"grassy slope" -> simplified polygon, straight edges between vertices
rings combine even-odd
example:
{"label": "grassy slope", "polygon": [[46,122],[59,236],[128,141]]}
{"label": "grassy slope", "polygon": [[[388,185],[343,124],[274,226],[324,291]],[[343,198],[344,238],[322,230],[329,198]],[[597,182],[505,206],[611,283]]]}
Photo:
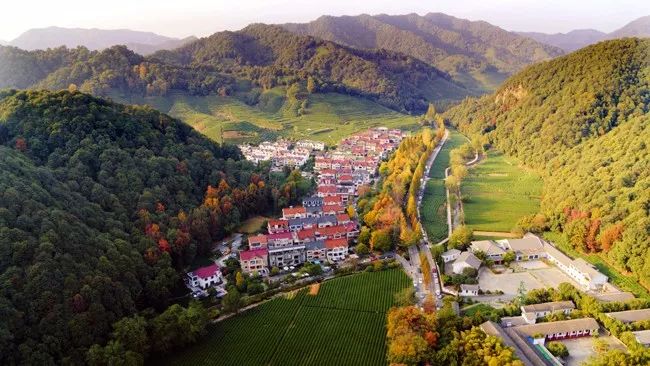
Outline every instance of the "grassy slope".
{"label": "grassy slope", "polygon": [[257,142],[280,136],[292,138],[305,138],[323,141],[329,144],[335,144],[342,138],[356,132],[373,127],[382,126],[398,128],[413,129],[417,127],[417,118],[396,112],[369,100],[335,93],[309,95],[309,106],[305,115],[296,116],[286,103],[284,88],[275,88],[262,94],[260,105],[250,106],[234,97],[207,96],[203,97],[191,96],[179,93],[173,93],[166,97],[136,98],[127,101],[131,103],[148,104],[188,123],[213,140],[221,142],[221,128],[224,132],[224,139],[232,143],[247,142]]}
{"label": "grassy slope", "polygon": [[539,176],[520,167],[515,159],[507,157],[497,151],[490,151],[487,158],[471,169],[467,178],[463,181],[461,190],[464,197],[464,207],[466,223],[475,230],[494,231],[510,231],[521,217],[538,212],[540,208],[540,196],[542,188],[542,181]]}
{"label": "grassy slope", "polygon": [[364,273],[331,280],[323,283],[318,294],[314,296],[308,295],[308,290],[302,290],[293,296],[278,298],[216,324],[203,341],[160,361],[167,365],[319,365],[323,364],[340,365],[385,365],[385,330],[386,312],[393,303],[393,294],[410,285],[408,278],[400,269],[380,272]]}
{"label": "grassy slope", "polygon": [[446,197],[444,183],[444,171],[449,165],[450,158],[449,154],[451,150],[463,144],[466,140],[463,135],[455,130],[450,130],[450,136],[437,157],[432,166],[429,175],[432,179],[427,182],[421,207],[422,223],[430,239],[435,242],[446,238],[448,230],[446,217]]}

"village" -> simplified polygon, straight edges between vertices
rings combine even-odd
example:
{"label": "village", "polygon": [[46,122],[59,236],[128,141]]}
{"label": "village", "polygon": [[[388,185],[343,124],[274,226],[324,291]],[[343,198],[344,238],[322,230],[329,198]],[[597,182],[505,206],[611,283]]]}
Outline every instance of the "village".
{"label": "village", "polygon": [[[632,331],[635,342],[642,346],[650,347],[650,331],[639,325],[650,321],[650,309],[643,309],[643,301],[611,284],[607,275],[582,258],[571,259],[551,242],[533,233],[526,233],[520,238],[472,240],[467,246],[438,252],[435,248],[445,248],[438,243],[430,243],[426,237],[419,246],[414,246],[402,255],[415,261],[419,249],[431,255],[433,284],[423,284],[419,265],[398,255],[406,272],[411,276],[420,309],[429,294],[433,294],[438,310],[451,300],[457,315],[463,314],[461,307],[484,306],[501,311],[502,316],[487,319],[479,328],[487,334],[500,338],[527,365],[577,365],[594,354],[598,347],[626,350],[626,344],[611,331],[612,324]],[[376,128],[346,138],[335,148],[326,148],[323,143],[312,141],[287,141],[265,142],[257,146],[243,145],[241,149],[247,159],[253,162],[271,161],[275,170],[298,169],[313,159],[313,172],[302,172],[314,177],[316,185],[313,195],[303,198],[300,205],[283,208],[281,217],[267,219],[263,232],[244,237],[240,234],[230,245],[231,252],[211,265],[188,272],[186,282],[195,297],[206,296],[211,287],[218,298],[226,294],[226,281],[220,269],[228,258],[237,259],[241,270],[247,277],[266,279],[266,281],[309,280],[311,273],[303,269],[316,265],[327,280],[329,271],[359,258],[352,248],[360,232],[355,205],[361,191],[371,186],[377,180],[379,164],[389,157],[406,135],[401,131]],[[559,342],[566,351],[563,357],[555,355]],[[546,293],[545,300],[531,298],[531,294]],[[380,258],[391,258],[393,253],[386,253]],[[593,301],[595,310],[586,307]],[[567,290],[571,295],[559,294]]]}
{"label": "village", "polygon": [[228,257],[239,260],[242,272],[249,276],[257,278],[278,279],[279,275],[288,274],[299,277],[298,268],[307,263],[321,266],[326,272],[350,258],[358,258],[349,247],[359,235],[359,225],[355,217],[355,202],[361,190],[373,183],[380,163],[397,147],[405,135],[402,131],[379,127],[353,135],[341,141],[335,150],[326,150],[322,142],[303,140],[292,143],[288,141],[264,142],[258,146],[244,145],[239,146],[247,159],[255,163],[271,161],[275,169],[302,167],[311,157],[315,160],[313,171],[316,177],[316,189],[313,195],[302,200],[301,205],[282,208],[282,217],[267,219],[265,233],[250,235],[246,238],[247,245],[242,243],[241,237],[233,241],[228,249],[232,253],[217,260],[215,264],[199,268],[187,273],[186,284],[195,298],[208,296],[208,289],[214,289],[218,298],[227,294],[225,289],[227,284],[221,268]]}

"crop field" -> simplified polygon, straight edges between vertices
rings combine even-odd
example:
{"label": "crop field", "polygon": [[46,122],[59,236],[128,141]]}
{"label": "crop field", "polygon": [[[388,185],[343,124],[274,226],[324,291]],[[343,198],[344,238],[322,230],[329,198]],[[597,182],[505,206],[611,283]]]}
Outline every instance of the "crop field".
{"label": "crop field", "polygon": [[214,325],[202,341],[157,362],[172,365],[385,365],[385,328],[386,312],[393,303],[394,294],[410,285],[408,277],[399,269],[378,272],[362,273],[323,282],[315,295],[309,294],[309,288],[303,289],[293,296],[282,297],[274,299]]}
{"label": "crop field", "polygon": [[542,179],[536,174],[521,167],[515,159],[509,158],[496,151],[489,151],[487,158],[474,167],[469,169],[469,174],[463,181],[461,187],[463,198],[466,224],[475,230],[488,231],[510,231],[521,217],[539,212],[542,184]]}
{"label": "crop field", "polygon": [[424,227],[430,240],[436,242],[447,237],[448,229],[446,215],[446,196],[444,182],[444,171],[449,165],[450,158],[449,154],[451,150],[461,145],[467,141],[460,133],[455,130],[450,130],[450,135],[448,139],[434,162],[429,173],[430,180],[426,183],[421,209],[421,219]]}
{"label": "crop field", "polygon": [[417,117],[399,113],[366,99],[335,93],[317,93],[309,96],[305,114],[298,116],[286,100],[286,91],[281,86],[262,93],[258,104],[252,106],[245,103],[239,98],[231,96],[192,96],[181,93],[171,93],[165,97],[132,98],[123,102],[149,105],[189,124],[208,137],[218,142],[222,142],[222,138],[230,143],[258,142],[275,138],[279,136],[298,139],[304,138],[322,141],[330,145],[338,143],[344,137],[369,128],[383,126],[391,128],[414,129],[418,128]]}

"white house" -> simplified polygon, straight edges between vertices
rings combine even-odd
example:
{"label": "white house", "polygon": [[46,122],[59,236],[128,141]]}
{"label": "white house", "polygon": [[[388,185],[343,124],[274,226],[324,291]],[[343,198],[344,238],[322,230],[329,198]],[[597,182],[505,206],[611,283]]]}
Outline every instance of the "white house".
{"label": "white house", "polygon": [[444,263],[447,263],[453,261],[457,259],[461,253],[461,251],[457,249],[451,249],[441,254]]}
{"label": "white house", "polygon": [[608,277],[601,273],[590,264],[580,258],[574,260],[568,257],[552,245],[548,243],[545,243],[544,247],[548,260],[581,285],[582,285],[584,290],[593,290],[601,288],[608,281]]}
{"label": "white house", "polygon": [[469,250],[474,254],[481,252],[485,254],[486,259],[490,259],[496,264],[500,264],[506,252],[504,250],[491,240],[483,240],[481,241],[472,241]]}
{"label": "white house", "polygon": [[459,295],[462,296],[478,296],[479,294],[479,285],[460,284],[460,290]]}
{"label": "white house", "polygon": [[452,269],[453,273],[458,274],[462,274],[465,268],[472,268],[478,270],[481,264],[481,260],[479,259],[473,254],[466,251],[461,253],[458,257],[452,264]]}
{"label": "white house", "polygon": [[568,316],[575,308],[575,305],[570,301],[557,301],[555,302],[549,302],[537,304],[526,305],[521,307],[522,316],[527,324],[535,324],[537,319],[542,318],[553,313],[557,313],[561,312]]}
{"label": "white house", "polygon": [[205,289],[221,283],[223,279],[222,274],[219,268],[216,264],[212,264],[212,265],[200,268],[192,272],[187,273],[188,278],[190,287]]}

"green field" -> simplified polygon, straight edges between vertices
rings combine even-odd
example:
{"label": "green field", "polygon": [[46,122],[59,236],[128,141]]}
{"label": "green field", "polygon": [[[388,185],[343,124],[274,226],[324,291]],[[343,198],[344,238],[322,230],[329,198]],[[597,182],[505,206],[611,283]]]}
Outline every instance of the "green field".
{"label": "green field", "polygon": [[408,277],[399,269],[378,272],[362,273],[323,282],[317,295],[310,295],[307,288],[290,296],[277,298],[212,326],[204,340],[195,345],[156,362],[171,365],[382,365],[386,364],[385,333],[386,312],[393,304],[393,294],[410,285]]}
{"label": "green field", "polygon": [[446,196],[444,182],[444,171],[449,165],[450,158],[449,154],[451,150],[461,145],[467,141],[459,132],[450,129],[450,136],[441,150],[433,164],[429,173],[430,180],[426,183],[424,195],[422,200],[421,213],[422,224],[427,232],[429,239],[434,242],[441,240],[447,237],[448,231],[446,215]]}
{"label": "green field", "polygon": [[542,179],[536,174],[521,167],[516,160],[505,156],[501,153],[494,151],[489,151],[486,158],[474,167],[470,168],[468,177],[463,180],[461,187],[464,205],[465,221],[473,230],[509,232],[522,216],[538,213],[540,206],[540,197],[542,189]]}
{"label": "green field", "polygon": [[214,95],[206,96],[191,96],[181,93],[171,93],[165,97],[130,98],[122,101],[137,104],[147,104],[161,111],[186,122],[213,140],[221,142],[222,132],[225,141],[235,143],[268,140],[280,136],[291,138],[305,138],[322,141],[328,144],[335,144],[348,135],[374,127],[383,126],[391,128],[414,129],[418,128],[418,121],[417,117],[399,113],[366,99],[335,93],[320,93],[309,95],[306,114],[298,116],[294,107],[286,103],[285,90],[282,86],[262,93],[258,104],[251,106],[243,102],[241,97],[228,96],[224,97]]}
{"label": "green field", "polygon": [[248,219],[241,223],[239,227],[237,228],[237,232],[248,234],[254,234],[259,232],[263,230],[264,228],[263,224],[270,218],[262,216],[255,216]]}

